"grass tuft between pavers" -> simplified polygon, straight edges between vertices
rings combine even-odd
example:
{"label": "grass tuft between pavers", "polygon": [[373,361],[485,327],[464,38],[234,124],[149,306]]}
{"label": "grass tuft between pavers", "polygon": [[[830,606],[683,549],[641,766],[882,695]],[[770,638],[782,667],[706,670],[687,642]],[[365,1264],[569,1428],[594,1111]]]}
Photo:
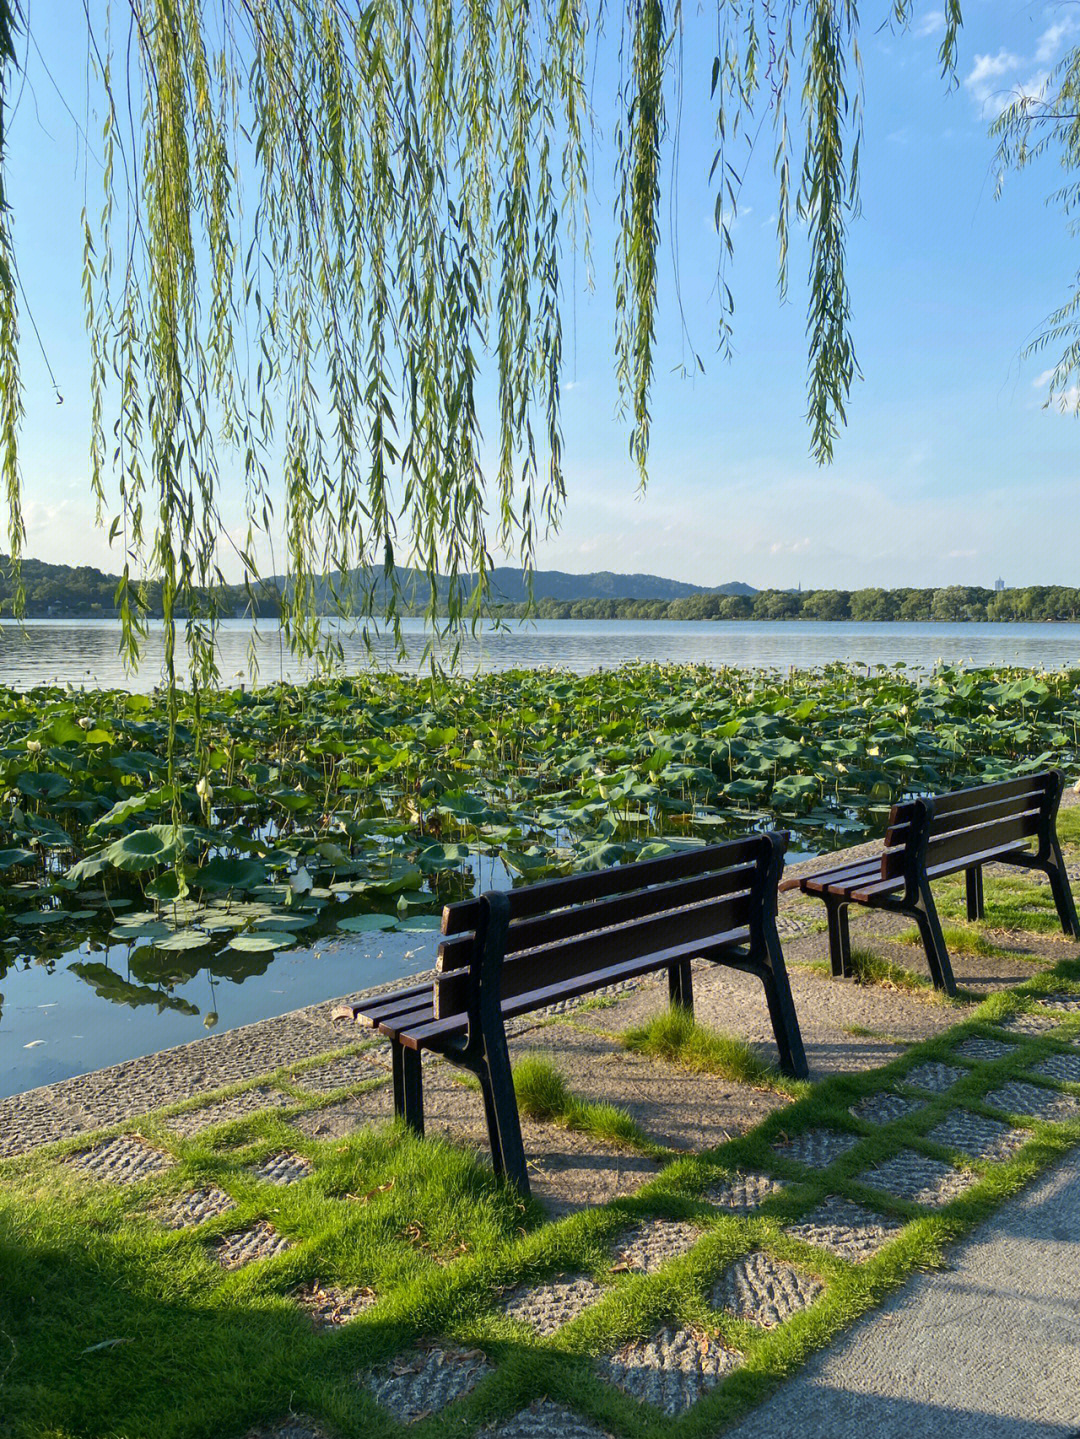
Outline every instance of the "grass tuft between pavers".
{"label": "grass tuft between pavers", "polygon": [[557,1066],[546,1057],[538,1054],[526,1054],[513,1065],[513,1077],[519,1112],[522,1116],[541,1122],[551,1122],[657,1157],[666,1157],[666,1151],[648,1138],[627,1111],[608,1103],[587,1100],[572,1093]]}
{"label": "grass tuft between pavers", "polygon": [[664,1060],[698,1072],[710,1073],[734,1082],[791,1093],[801,1092],[802,1086],[796,1081],[788,1080],[753,1047],[741,1038],[719,1033],[700,1023],[689,1009],[673,1005],[643,1025],[626,1030],[620,1037],[626,1048],[633,1052]]}
{"label": "grass tuft between pavers", "polygon": [[[372,1374],[415,1365],[422,1341],[450,1353],[482,1353],[475,1386],[410,1430],[422,1439],[470,1439],[482,1426],[508,1420],[544,1397],[619,1439],[654,1439],[662,1427],[677,1439],[713,1439],[912,1273],[941,1262],[943,1251],[1080,1139],[1080,1118],[1061,1124],[999,1110],[990,1096],[1036,1084],[1047,1095],[1076,1095],[1075,1086],[1039,1072],[1052,1057],[1074,1053],[1080,1016],[1039,1006],[1038,999],[1075,992],[1080,966],[1069,962],[1008,994],[997,994],[948,1031],[905,1051],[881,1070],[826,1079],[741,1137],[708,1153],[672,1158],[652,1182],[633,1196],[549,1223],[537,1204],[525,1205],[466,1150],[388,1124],[324,1144],[305,1141],[289,1123],[292,1107],[241,1116],[222,1127],[178,1137],[159,1116],[129,1127],[178,1161],[123,1185],[101,1182],[63,1161],[103,1136],[85,1137],[0,1165],[0,1323],[5,1421],[14,1439],[123,1435],[127,1439],[242,1439],[253,1429],[302,1413],[331,1439],[390,1438],[403,1432],[372,1395]],[[739,1362],[703,1389],[699,1402],[669,1419],[602,1378],[611,1357],[664,1352],[664,1335],[696,1337],[708,1353],[737,1353]],[[712,1304],[723,1275],[756,1254],[796,1271],[811,1302],[769,1330]],[[501,1311],[509,1290],[573,1274],[593,1279],[600,1297],[552,1334],[534,1336]],[[954,1201],[931,1210],[871,1182],[902,1154],[975,1175]],[[651,1273],[619,1271],[619,1236],[659,1219],[696,1227],[701,1238]],[[814,1240],[828,1218],[856,1206],[892,1238],[855,1263]],[[902,1092],[906,1075],[958,1071],[946,1089],[919,1093],[919,1104],[883,1125],[859,1119],[858,1105],[871,1095]],[[215,1259],[215,1245],[262,1223],[289,1242],[281,1253],[226,1272]],[[375,1294],[350,1322],[317,1331],[300,1299],[314,1288]],[[169,1229],[158,1216],[182,1195],[212,1186],[233,1202],[194,1225]],[[588,1107],[541,1071],[517,1082],[558,1119]],[[1023,1148],[1001,1163],[965,1152],[962,1145],[1005,1124],[1027,1136]],[[259,1179],[257,1165],[286,1150],[312,1165],[304,1182],[281,1186]],[[815,1131],[844,1137],[825,1168],[797,1163],[795,1140]],[[768,1177],[742,1212],[717,1205],[710,1197],[749,1175]],[[1018,1015],[1050,1023],[1030,1034],[998,1027]],[[956,1115],[980,1116],[987,1124],[957,1128]]]}

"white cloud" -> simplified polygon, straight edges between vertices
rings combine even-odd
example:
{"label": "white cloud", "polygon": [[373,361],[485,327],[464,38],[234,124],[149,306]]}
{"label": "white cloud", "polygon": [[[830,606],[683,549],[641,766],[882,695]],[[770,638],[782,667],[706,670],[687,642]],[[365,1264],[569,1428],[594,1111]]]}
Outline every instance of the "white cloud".
{"label": "white cloud", "polygon": [[1046,29],[1040,37],[1035,54],[1036,61],[1043,65],[1053,63],[1059,55],[1063,42],[1075,35],[1080,27],[1071,16],[1066,15],[1060,20]]}
{"label": "white cloud", "polygon": [[1015,97],[1016,88],[999,83],[1008,75],[1013,74],[1026,64],[1025,60],[1002,48],[996,55],[976,54],[973,68],[965,78],[964,84],[983,118],[992,118],[1001,112]]}
{"label": "white cloud", "polygon": [[917,38],[926,38],[937,34],[945,28],[945,17],[943,11],[934,10],[925,13],[914,25],[914,33]]}

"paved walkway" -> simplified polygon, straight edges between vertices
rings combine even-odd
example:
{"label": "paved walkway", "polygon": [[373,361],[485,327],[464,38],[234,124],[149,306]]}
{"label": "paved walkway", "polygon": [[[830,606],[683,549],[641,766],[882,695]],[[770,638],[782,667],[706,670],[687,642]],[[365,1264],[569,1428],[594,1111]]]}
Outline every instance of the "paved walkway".
{"label": "paved walkway", "polygon": [[952,1270],[917,1277],[888,1302],[855,1326],[837,1345],[811,1359],[801,1372],[724,1439],[968,1439],[1065,1439],[1080,1434],[1080,1153],[1078,1149],[1035,1185],[1017,1197],[952,1252]]}

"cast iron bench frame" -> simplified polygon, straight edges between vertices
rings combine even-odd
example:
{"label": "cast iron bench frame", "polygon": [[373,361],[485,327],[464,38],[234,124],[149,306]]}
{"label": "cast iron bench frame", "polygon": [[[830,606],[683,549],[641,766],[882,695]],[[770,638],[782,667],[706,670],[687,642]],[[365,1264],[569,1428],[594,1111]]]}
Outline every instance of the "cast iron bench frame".
{"label": "cast iron bench frame", "polygon": [[782,882],[780,890],[798,889],[821,898],[826,904],[832,974],[848,978],[852,972],[847,906],[856,903],[883,908],[916,920],[935,986],[955,996],[956,984],[932,893],[930,880],[965,871],[967,919],[983,919],[983,866],[991,862],[1038,869],[1047,874],[1064,934],[1080,940],[1080,927],[1056,830],[1056,818],[1065,781],[1062,771],[1051,770],[1007,781],[977,786],[939,796],[909,799],[892,806],[881,854]]}
{"label": "cast iron bench frame", "polygon": [[807,1065],[775,920],[777,893],[788,835],[768,832],[670,856],[541,882],[507,892],[494,891],[444,907],[435,980],[352,1005],[335,1013],[370,1025],[391,1041],[395,1114],[423,1134],[421,1051],[430,1049],[474,1074],[480,1082],[495,1171],[529,1194],[526,1164],[505,1032],[506,1020],[661,969],[668,969],[670,1001],[693,1011],[691,960],[703,958],[757,975],[763,983],[783,1072],[806,1078]]}

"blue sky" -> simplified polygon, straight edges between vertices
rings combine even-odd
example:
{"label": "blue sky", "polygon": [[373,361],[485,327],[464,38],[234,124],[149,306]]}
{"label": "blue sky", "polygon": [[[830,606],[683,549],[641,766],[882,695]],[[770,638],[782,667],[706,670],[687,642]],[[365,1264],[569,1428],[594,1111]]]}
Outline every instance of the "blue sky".
{"label": "blue sky", "polygon": [[[907,32],[878,29],[878,13],[864,12],[865,134],[862,156],[863,214],[849,236],[848,267],[861,372],[832,466],[821,470],[810,457],[805,412],[805,246],[794,238],[788,304],[777,303],[774,190],[767,135],[746,177],[734,226],[736,256],[727,274],[736,298],[734,357],[727,363],[715,353],[717,239],[708,170],[715,147],[710,103],[711,29],[698,15],[687,19],[677,212],[682,305],[707,372],[686,380],[676,373],[690,357],[675,302],[671,231],[665,219],[650,486],[639,497],[613,381],[609,156],[600,138],[593,200],[596,289],[586,291],[583,267],[566,264],[564,421],[568,501],[560,533],[543,544],[537,562],[547,569],[649,571],[707,584],[738,578],[757,586],[850,587],[869,585],[1080,583],[1080,505],[1076,503],[1080,433],[1076,418],[1043,409],[1050,357],[1021,361],[1019,352],[1068,290],[1080,262],[1080,245],[1044,198],[1059,180],[1052,166],[1008,179],[998,202],[988,124],[1017,86],[1034,87],[1067,46],[1080,42],[1080,21],[1068,6],[973,4],[965,7],[958,85],[950,89],[938,68],[941,16],[920,8]],[[92,167],[87,182],[74,128],[37,65],[13,126],[10,189],[25,290],[65,403],[59,407],[29,324],[24,322],[26,413],[23,452],[29,555],[116,569],[120,561],[94,523],[87,483],[86,343],[82,328],[80,208],[99,206],[100,182]],[[69,0],[37,0],[32,12],[36,36],[77,114],[85,56],[82,18]]]}

